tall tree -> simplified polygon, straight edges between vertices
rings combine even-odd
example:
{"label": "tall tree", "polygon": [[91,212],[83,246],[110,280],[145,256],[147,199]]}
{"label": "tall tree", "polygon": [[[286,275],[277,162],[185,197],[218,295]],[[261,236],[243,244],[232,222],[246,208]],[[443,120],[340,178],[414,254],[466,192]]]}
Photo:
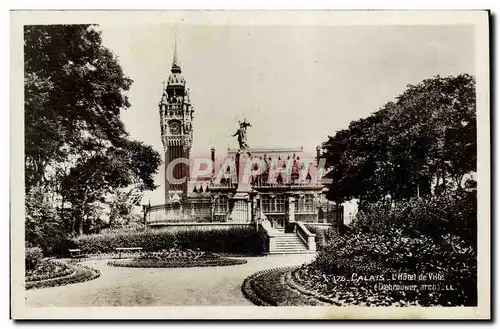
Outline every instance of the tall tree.
{"label": "tall tree", "polygon": [[96,27],[91,25],[38,25],[24,27],[25,80],[25,136],[26,186],[28,190],[33,186],[46,183],[52,166],[68,159],[69,155],[78,155],[89,147],[89,140],[104,139],[113,144],[127,135],[119,116],[120,111],[130,106],[126,93],[130,87],[132,80],[125,76],[116,58],[109,49],[102,46],[100,33]]}
{"label": "tall tree", "polygon": [[[123,72],[115,55],[103,46],[100,31],[96,25],[41,25],[24,27],[25,84],[25,182],[27,194],[32,195],[31,191],[35,189],[51,195],[52,204],[58,203],[53,212],[47,211],[43,213],[60,215],[60,224],[52,227],[64,228],[70,232],[81,233],[92,224],[90,214],[100,208],[99,203],[105,202],[106,196],[118,189],[133,185],[139,190],[154,189],[153,177],[159,165],[160,156],[152,147],[137,141],[131,141],[120,117],[120,112],[130,107],[127,94],[132,82]],[[39,213],[36,201],[27,204],[27,215]]]}
{"label": "tall tree", "polygon": [[131,185],[136,186],[139,191],[156,189],[153,178],[161,161],[160,155],[149,146],[137,141],[123,141],[119,147],[108,147],[104,153],[97,153],[91,157],[78,163],[62,181],[62,193],[66,200],[72,205],[74,217],[73,230],[78,234],[87,233],[92,225],[89,208],[97,202],[105,203],[108,196],[114,193],[119,193],[119,189],[127,187]]}
{"label": "tall tree", "polygon": [[339,131],[335,136],[329,138],[323,145],[330,170],[328,177],[334,179],[328,194],[330,199],[341,202],[354,198],[370,201],[378,200],[388,195],[398,198],[432,193],[431,186],[435,186],[437,190],[462,188],[464,175],[476,170],[476,124],[475,101],[475,82],[472,76],[464,74],[453,77],[437,77],[425,80],[415,86],[410,85],[404,93],[367,118],[352,122],[348,129]]}

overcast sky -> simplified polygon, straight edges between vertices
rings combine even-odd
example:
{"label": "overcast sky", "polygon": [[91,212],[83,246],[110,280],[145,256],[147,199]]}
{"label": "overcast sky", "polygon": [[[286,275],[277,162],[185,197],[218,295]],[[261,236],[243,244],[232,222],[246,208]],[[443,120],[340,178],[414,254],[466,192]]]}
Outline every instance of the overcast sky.
{"label": "overcast sky", "polygon": [[[158,103],[162,92],[162,82],[169,76],[172,61],[175,33],[178,41],[178,55],[184,76],[190,89],[195,112],[192,154],[209,154],[210,147],[215,147],[218,156],[224,156],[228,147],[237,147],[237,140],[231,136],[238,127],[237,121],[244,116],[253,124],[248,130],[249,147],[302,147],[314,154],[316,146],[340,129],[347,128],[350,121],[367,116],[404,91],[406,86],[437,75],[445,76],[463,73],[474,74],[474,29],[469,26],[287,26],[141,25],[101,25],[103,43],[117,55],[124,71],[134,82],[130,91],[131,108],[121,116],[132,137],[152,145],[163,155],[160,133]],[[156,191],[147,194],[144,200],[151,198],[151,204],[163,202],[163,172],[161,168],[156,181],[162,186]]]}

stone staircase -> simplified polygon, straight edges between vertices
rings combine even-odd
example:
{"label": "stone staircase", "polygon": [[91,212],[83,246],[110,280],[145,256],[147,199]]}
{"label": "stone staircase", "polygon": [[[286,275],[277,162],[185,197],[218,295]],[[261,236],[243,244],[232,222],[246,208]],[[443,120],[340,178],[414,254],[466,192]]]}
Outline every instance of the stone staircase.
{"label": "stone staircase", "polygon": [[285,228],[271,227],[267,221],[264,221],[261,225],[267,232],[269,244],[267,254],[287,254],[310,253],[316,253],[315,236],[308,231],[302,224],[298,224],[294,233],[285,233]]}
{"label": "stone staircase", "polygon": [[285,233],[283,229],[277,228],[279,229],[275,229],[276,234],[275,237],[275,244],[274,248],[270,252],[270,254],[280,254],[303,253],[309,253],[308,247],[296,233]]}
{"label": "stone staircase", "polygon": [[270,252],[273,254],[279,254],[283,253],[287,254],[292,253],[308,253],[309,251],[306,244],[294,233],[284,233],[275,236],[276,242],[275,249]]}

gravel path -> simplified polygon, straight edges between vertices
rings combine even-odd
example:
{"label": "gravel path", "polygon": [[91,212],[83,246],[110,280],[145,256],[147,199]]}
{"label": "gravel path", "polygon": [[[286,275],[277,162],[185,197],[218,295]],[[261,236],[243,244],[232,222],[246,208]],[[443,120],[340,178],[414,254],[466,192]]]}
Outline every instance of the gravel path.
{"label": "gravel path", "polygon": [[307,254],[296,255],[274,255],[263,257],[247,257],[248,264],[221,267],[156,269],[150,268],[131,268],[111,267],[106,265],[108,260],[83,261],[84,265],[91,266],[101,271],[101,276],[94,280],[82,283],[58,287],[29,290],[25,293],[27,306],[35,307],[40,306],[170,306],[225,305],[254,305],[245,299],[241,291],[241,284],[246,277],[258,271],[279,266],[298,265],[313,259],[315,255]]}

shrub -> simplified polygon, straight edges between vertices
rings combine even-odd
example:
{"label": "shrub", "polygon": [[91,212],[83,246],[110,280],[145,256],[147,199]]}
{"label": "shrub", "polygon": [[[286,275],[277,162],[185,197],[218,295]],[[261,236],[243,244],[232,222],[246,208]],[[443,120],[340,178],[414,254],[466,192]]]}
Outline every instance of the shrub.
{"label": "shrub", "polygon": [[454,290],[450,291],[443,290],[435,294],[422,293],[419,302],[425,305],[477,305],[477,266],[475,249],[466,241],[457,236],[446,234],[438,238],[424,235],[418,232],[409,235],[402,229],[392,228],[384,233],[367,233],[358,231],[333,241],[330,245],[320,251],[314,265],[324,273],[328,275],[347,275],[348,277],[354,273],[365,276],[372,275],[376,276],[381,275],[387,278],[396,273],[422,274],[431,273],[439,273],[444,275],[444,280],[439,283],[452,286]]}
{"label": "shrub", "polygon": [[337,228],[330,227],[325,229],[323,228],[319,228],[313,225],[309,225],[305,224],[306,228],[312,233],[316,235],[315,239],[317,248],[319,250],[325,247],[331,243],[329,242],[339,238],[340,234]]}
{"label": "shrub", "polygon": [[475,247],[476,242],[477,224],[477,205],[475,192],[459,191],[453,191],[444,195],[421,198],[414,198],[407,200],[399,200],[392,205],[390,201],[385,200],[370,204],[364,204],[363,209],[358,212],[352,224],[354,228],[365,232],[382,233],[392,228],[401,228],[404,233],[410,234],[415,231],[431,236],[438,237],[448,234],[457,235]]}
{"label": "shrub", "polygon": [[25,219],[25,239],[29,246],[40,246],[46,255],[52,246],[59,240],[63,238],[65,234],[65,229],[58,219],[56,210],[47,198],[48,192],[45,188],[39,187],[35,187],[29,191],[26,196],[25,207],[26,216]]}
{"label": "shrub", "polygon": [[235,228],[224,230],[211,230],[205,231],[199,230],[175,232],[171,232],[148,230],[141,232],[110,232],[106,233],[81,236],[73,240],[82,252],[87,254],[110,253],[114,252],[116,247],[142,247],[144,252],[154,252],[173,248],[199,250],[214,252],[252,254],[258,254],[262,252],[264,235],[250,226],[246,228]]}
{"label": "shrub", "polygon": [[70,257],[69,249],[76,249],[77,245],[73,240],[65,238],[62,238],[56,241],[55,241],[53,245],[47,249],[46,253],[50,256]]}
{"label": "shrub", "polygon": [[31,248],[26,248],[25,257],[25,270],[28,271],[33,271],[40,263],[43,258],[43,253],[41,248],[39,247],[33,247]]}

